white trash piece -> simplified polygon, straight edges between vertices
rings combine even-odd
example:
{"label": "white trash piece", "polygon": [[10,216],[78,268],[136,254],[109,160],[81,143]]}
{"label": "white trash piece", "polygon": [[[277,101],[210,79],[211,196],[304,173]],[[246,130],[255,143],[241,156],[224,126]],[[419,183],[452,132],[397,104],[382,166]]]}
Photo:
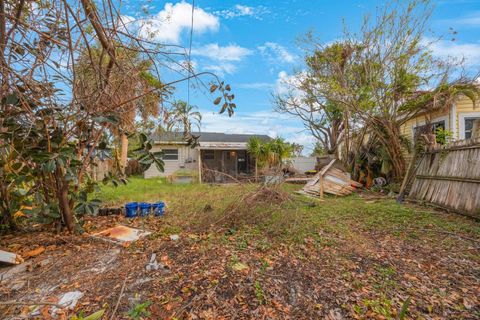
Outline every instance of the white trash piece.
{"label": "white trash piece", "polygon": [[[57,304],[65,308],[72,310],[74,309],[78,302],[84,295],[84,293],[79,291],[71,291],[73,292],[68,292],[62,295],[60,299]],[[52,315],[56,314],[58,308],[54,306],[52,309]]]}

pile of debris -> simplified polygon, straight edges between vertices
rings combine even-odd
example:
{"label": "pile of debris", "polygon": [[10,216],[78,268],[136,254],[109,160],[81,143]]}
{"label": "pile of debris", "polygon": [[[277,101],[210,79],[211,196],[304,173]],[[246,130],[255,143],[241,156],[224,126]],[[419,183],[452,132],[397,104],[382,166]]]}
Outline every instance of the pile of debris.
{"label": "pile of debris", "polygon": [[352,180],[347,173],[333,166],[336,160],[334,159],[311,179],[299,193],[312,196],[321,197],[326,193],[341,196],[349,195],[358,188],[362,188],[362,184]]}

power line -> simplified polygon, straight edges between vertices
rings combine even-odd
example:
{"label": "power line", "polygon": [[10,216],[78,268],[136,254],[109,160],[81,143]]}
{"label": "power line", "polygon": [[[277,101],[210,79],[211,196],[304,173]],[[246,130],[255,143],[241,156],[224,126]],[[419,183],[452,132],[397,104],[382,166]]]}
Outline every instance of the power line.
{"label": "power line", "polygon": [[193,37],[194,21],[195,1],[196,0],[192,0],[191,21],[190,37],[189,41],[188,62],[188,69],[187,90],[187,105],[190,105],[190,77],[192,73],[193,69],[191,63],[191,53]]}

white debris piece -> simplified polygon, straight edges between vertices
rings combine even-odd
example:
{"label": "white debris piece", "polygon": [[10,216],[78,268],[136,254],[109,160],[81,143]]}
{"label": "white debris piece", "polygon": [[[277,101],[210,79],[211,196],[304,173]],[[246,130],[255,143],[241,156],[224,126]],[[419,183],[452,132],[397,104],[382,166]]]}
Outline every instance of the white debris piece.
{"label": "white debris piece", "polygon": [[158,270],[159,265],[158,264],[156,260],[156,255],[157,254],[153,253],[150,259],[150,261],[146,266],[146,271]]}
{"label": "white debris piece", "polygon": [[174,235],[170,235],[170,240],[175,241],[179,240],[179,235],[175,234]]}
{"label": "white debris piece", "polygon": [[[80,299],[84,296],[84,293],[79,291],[71,291],[73,292],[68,292],[62,295],[62,296],[58,302],[58,305],[62,306],[62,308],[67,308],[71,310],[73,310],[77,304]],[[58,308],[54,306],[52,309],[52,313],[53,315],[57,313]]]}
{"label": "white debris piece", "polygon": [[156,260],[156,255],[157,254],[153,253],[150,259],[150,261],[146,266],[146,270],[147,272],[161,270],[159,271],[165,272],[169,272],[169,268],[161,262],[159,264]]}

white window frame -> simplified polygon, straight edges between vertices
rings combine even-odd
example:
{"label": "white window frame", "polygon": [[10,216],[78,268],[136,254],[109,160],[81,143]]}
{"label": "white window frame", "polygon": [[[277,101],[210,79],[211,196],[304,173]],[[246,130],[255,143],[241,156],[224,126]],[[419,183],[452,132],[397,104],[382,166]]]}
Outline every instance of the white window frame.
{"label": "white window frame", "polygon": [[450,110],[451,122],[451,130],[453,134],[453,140],[455,140],[459,139],[459,136],[457,122],[457,109],[456,104],[452,104],[452,106]]}
{"label": "white window frame", "polygon": [[165,153],[165,150],[176,150],[177,152],[177,159],[161,159],[164,161],[170,161],[174,162],[179,161],[180,157],[180,153],[178,148],[163,148],[162,151],[163,152]]}
{"label": "white window frame", "polygon": [[458,115],[459,127],[459,131],[460,139],[462,140],[466,139],[465,134],[466,136],[465,127],[465,119],[468,118],[480,118],[480,112],[470,112],[468,113],[459,113]]}

